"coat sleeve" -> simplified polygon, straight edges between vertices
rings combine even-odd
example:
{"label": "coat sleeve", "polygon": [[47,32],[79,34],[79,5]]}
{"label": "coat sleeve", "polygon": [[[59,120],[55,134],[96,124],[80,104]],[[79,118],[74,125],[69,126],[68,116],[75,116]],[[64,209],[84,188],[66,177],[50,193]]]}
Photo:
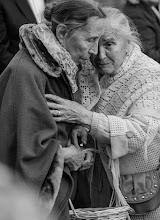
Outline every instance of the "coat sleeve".
{"label": "coat sleeve", "polygon": [[40,189],[46,176],[48,172],[52,162],[59,147],[60,141],[56,139],[58,129],[56,124],[47,106],[45,95],[45,82],[44,75],[40,71],[38,75],[33,73],[38,70],[31,67],[29,72],[27,68],[23,68],[18,72],[14,76],[14,111],[16,123],[17,135],[17,154],[16,169],[19,173],[20,177],[30,184],[37,187],[38,191]]}

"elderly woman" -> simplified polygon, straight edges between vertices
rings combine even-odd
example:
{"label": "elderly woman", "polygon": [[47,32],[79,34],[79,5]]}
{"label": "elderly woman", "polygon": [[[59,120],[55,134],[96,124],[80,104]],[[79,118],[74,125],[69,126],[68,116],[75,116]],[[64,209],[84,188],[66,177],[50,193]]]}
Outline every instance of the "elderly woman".
{"label": "elderly woman", "polygon": [[[41,198],[42,204],[46,211],[46,216],[50,216],[52,219],[69,220],[68,201],[73,188],[73,180],[66,164],[70,163],[74,165],[74,157],[80,151],[75,147],[68,143],[70,133],[72,128],[72,124],[63,123],[56,123],[49,110],[46,102],[45,93],[55,94],[61,97],[72,100],[73,96],[77,89],[75,81],[75,77],[82,63],[87,59],[89,59],[91,54],[97,54],[98,50],[98,42],[100,38],[104,33],[104,21],[105,15],[101,9],[94,1],[88,0],[63,0],[52,2],[46,6],[44,14],[44,22],[40,24],[27,24],[21,27],[20,31],[21,43],[21,48],[0,77],[0,161],[6,165],[12,168],[14,172],[28,188],[34,188],[37,196]],[[84,158],[83,154],[80,161]]]}
{"label": "elderly woman", "polygon": [[[48,94],[45,96],[53,102],[48,101],[48,105],[53,116],[57,122],[61,121],[79,124],[75,130],[73,137],[82,136],[82,132],[83,126],[96,141],[103,166],[119,198],[120,203],[124,204],[126,200],[134,210],[136,215],[131,215],[131,219],[136,220],[142,220],[160,219],[160,192],[159,187],[160,183],[159,178],[160,139],[160,65],[148,56],[141,52],[141,45],[135,28],[129,22],[126,16],[117,9],[111,8],[105,10],[107,15],[105,33],[99,43],[99,48],[98,55],[92,57],[92,62],[97,70],[94,74],[93,69],[89,64],[84,67],[78,77],[81,94],[81,104],[60,98]],[[97,158],[95,161],[95,168],[100,172],[93,172],[92,187],[91,193],[94,199],[96,194],[100,193],[102,198],[107,196],[101,193],[104,186],[105,188],[105,180],[102,174],[103,170],[97,168]],[[95,205],[101,206],[104,204],[99,204],[99,199]],[[61,112],[57,117],[57,111]]]}

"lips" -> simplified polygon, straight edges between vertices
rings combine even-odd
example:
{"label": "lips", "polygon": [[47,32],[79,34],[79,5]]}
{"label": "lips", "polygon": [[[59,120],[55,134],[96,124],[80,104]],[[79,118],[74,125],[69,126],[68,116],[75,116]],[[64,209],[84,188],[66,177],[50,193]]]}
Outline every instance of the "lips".
{"label": "lips", "polygon": [[109,65],[113,63],[110,62],[108,63],[99,63],[99,65],[104,66],[105,65]]}
{"label": "lips", "polygon": [[97,65],[103,65],[101,66],[108,65],[112,64],[112,62],[108,60],[106,60],[100,61],[100,59],[97,63],[99,64]]}

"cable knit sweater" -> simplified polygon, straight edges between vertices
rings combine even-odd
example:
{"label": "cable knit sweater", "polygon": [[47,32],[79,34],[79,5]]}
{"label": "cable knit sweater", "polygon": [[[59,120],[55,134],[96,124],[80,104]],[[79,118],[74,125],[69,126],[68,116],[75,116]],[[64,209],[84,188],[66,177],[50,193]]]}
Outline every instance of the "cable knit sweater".
{"label": "cable knit sweater", "polygon": [[[160,78],[160,65],[152,59],[143,54],[138,46],[134,44],[134,48],[126,58],[116,75],[112,77],[105,75],[101,78],[99,85],[98,84],[98,79],[92,75],[93,71],[88,69],[88,76],[83,73],[78,77],[81,83],[82,99],[82,103],[87,109],[92,109],[93,113],[92,123],[90,133],[98,142],[99,148],[104,150],[103,160],[106,152],[113,159],[119,158],[120,168],[120,175],[132,174],[152,170],[158,166],[160,157]],[[146,219],[144,220],[152,219],[152,215],[156,220],[160,219],[160,208],[143,217],[133,217],[133,219]],[[93,95],[88,96],[89,93]]]}

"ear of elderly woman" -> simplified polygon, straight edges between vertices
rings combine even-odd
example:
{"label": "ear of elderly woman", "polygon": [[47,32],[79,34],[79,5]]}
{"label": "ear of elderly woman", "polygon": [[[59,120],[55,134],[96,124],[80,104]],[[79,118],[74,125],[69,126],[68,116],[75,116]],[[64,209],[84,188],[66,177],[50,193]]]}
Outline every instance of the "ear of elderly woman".
{"label": "ear of elderly woman", "polygon": [[[135,204],[142,204],[141,209],[135,210],[139,215],[131,216],[131,219],[137,220],[160,219],[160,204],[158,199],[154,207],[143,205],[143,201],[138,201],[142,195],[150,195],[145,186],[147,179],[140,178],[146,176],[148,171],[152,172],[158,169],[159,164],[160,152],[159,118],[160,104],[159,98],[160,96],[160,65],[141,51],[141,44],[135,27],[129,21],[123,13],[116,9],[107,7],[105,10],[107,17],[106,21],[105,34],[100,38],[98,55],[92,57],[92,62],[100,74],[100,81],[98,83],[100,87],[100,97],[95,103],[95,97],[99,97],[95,86],[94,92],[92,84],[92,92],[90,97],[92,109],[90,110],[86,109],[76,102],[73,102],[50,95],[45,96],[55,103],[48,103],[51,112],[55,120],[76,123],[88,128],[90,133],[97,142],[97,148],[104,151],[100,156],[103,163],[103,167],[107,170],[108,166],[106,154],[113,160],[119,160],[119,166],[115,172],[120,169],[120,177],[131,191],[126,192],[132,198],[136,198],[134,201]],[[101,194],[98,187],[100,183],[97,180],[97,172],[92,178],[93,190],[91,187],[91,194],[96,201],[97,197],[93,195],[98,194],[104,198],[106,196]],[[87,81],[83,91],[83,86],[81,87],[83,105],[87,106],[85,99],[86,95]],[[102,207],[106,205],[99,200],[97,200],[98,207]],[[131,175],[135,182],[126,183],[124,179],[131,179]],[[140,186],[137,181],[137,174],[141,181]],[[60,114],[57,118],[56,110],[60,111]],[[149,196],[147,201],[152,203]],[[102,187],[105,187],[105,182]]]}

